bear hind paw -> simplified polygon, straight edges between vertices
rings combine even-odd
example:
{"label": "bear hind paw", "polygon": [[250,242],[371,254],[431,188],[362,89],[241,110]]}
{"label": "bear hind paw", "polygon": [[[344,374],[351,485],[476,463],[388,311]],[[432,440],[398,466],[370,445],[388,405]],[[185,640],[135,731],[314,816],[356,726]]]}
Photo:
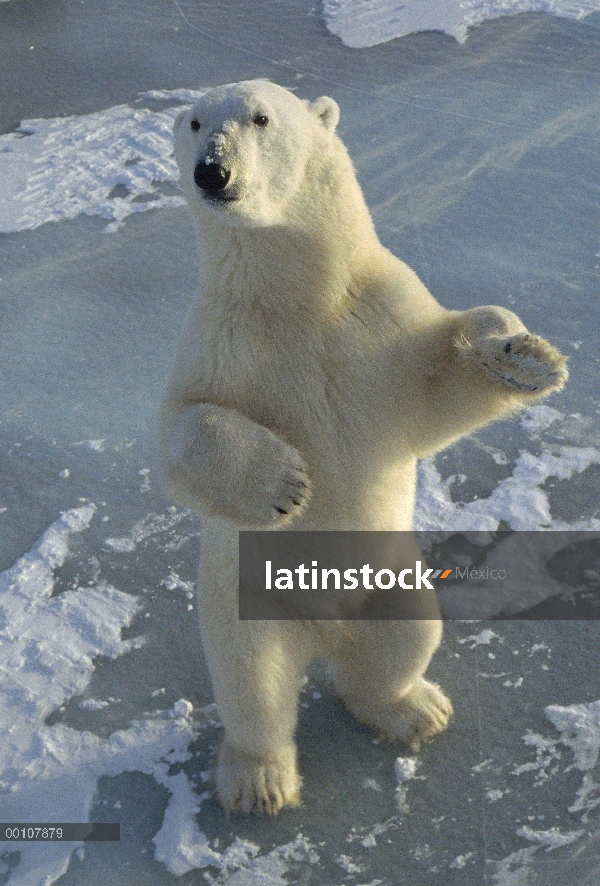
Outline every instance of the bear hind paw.
{"label": "bear hind paw", "polygon": [[407,744],[411,751],[418,752],[422,741],[429,739],[445,729],[453,712],[452,704],[437,685],[421,678],[411,688],[407,693],[397,700],[375,711],[357,709],[354,705],[353,711],[359,720],[376,729],[383,739],[395,742],[400,740]]}
{"label": "bear hind paw", "polygon": [[216,770],[216,786],[218,799],[228,814],[245,813],[276,815],[283,807],[299,806],[301,781],[297,768],[295,747],[292,745],[273,755],[263,756],[247,754],[224,742],[219,749]]}

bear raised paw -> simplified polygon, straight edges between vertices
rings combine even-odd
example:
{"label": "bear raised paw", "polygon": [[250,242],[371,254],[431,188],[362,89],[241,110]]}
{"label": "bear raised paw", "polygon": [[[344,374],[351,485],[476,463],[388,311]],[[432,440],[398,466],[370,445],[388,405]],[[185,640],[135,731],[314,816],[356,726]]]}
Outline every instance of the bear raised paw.
{"label": "bear raised paw", "polygon": [[225,734],[216,766],[217,795],[228,811],[275,813],[298,802],[300,785],[294,740],[299,692],[306,669],[315,656],[329,655],[337,692],[357,717],[375,729],[414,748],[446,726],[452,707],[440,688],[422,678],[442,636],[439,621],[371,622],[241,622],[238,617],[238,530],[245,528],[308,530],[411,530],[417,459],[435,453],[461,437],[562,387],[567,377],[566,360],[546,341],[530,334],[514,313],[495,306],[448,312],[431,295],[413,271],[380,244],[347,152],[335,132],[340,110],[332,98],[303,101],[285,89],[261,79],[211,89],[192,109],[180,112],[175,124],[175,150],[181,181],[200,240],[201,282],[177,353],[161,411],[161,470],[174,499],[202,515],[198,605],[203,646]]}

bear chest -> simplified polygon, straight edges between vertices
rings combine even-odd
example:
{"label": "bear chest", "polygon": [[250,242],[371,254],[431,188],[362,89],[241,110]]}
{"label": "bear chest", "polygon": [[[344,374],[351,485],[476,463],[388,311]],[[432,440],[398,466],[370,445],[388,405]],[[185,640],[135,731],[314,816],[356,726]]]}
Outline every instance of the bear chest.
{"label": "bear chest", "polygon": [[205,327],[196,347],[200,357],[200,385],[208,388],[208,394],[222,405],[239,409],[250,403],[265,410],[271,408],[285,412],[297,405],[297,409],[306,409],[313,399],[322,397],[327,384],[327,361],[321,344],[297,330],[291,330],[279,324],[242,321],[231,321],[212,329]]}

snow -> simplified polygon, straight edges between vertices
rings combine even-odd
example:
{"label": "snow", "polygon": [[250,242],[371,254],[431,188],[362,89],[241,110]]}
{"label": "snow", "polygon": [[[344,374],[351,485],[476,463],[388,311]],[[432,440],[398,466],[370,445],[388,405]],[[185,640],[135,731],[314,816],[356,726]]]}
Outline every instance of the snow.
{"label": "snow", "polygon": [[80,707],[87,710],[100,710],[105,707],[109,705],[108,701],[101,700],[90,698],[82,700],[79,704],[79,708]]}
{"label": "snow", "polygon": [[[562,756],[558,746],[562,745],[573,750],[573,764],[566,768],[565,773],[574,768],[584,772],[581,784],[577,791],[575,801],[567,808],[570,813],[582,812],[581,821],[587,823],[590,812],[600,805],[600,785],[594,779],[591,773],[597,766],[600,752],[600,700],[586,704],[574,704],[566,706],[550,705],[545,708],[545,714],[560,733],[560,738],[548,738],[529,731],[522,739],[527,745],[536,748],[536,760],[519,766],[513,769],[513,775],[521,775],[527,772],[535,772],[538,786],[552,777],[556,770],[556,763],[561,762]],[[559,842],[553,842],[548,838],[548,845],[550,849],[563,844]]]}
{"label": "snow", "polygon": [[449,865],[450,869],[461,869],[465,867],[470,859],[474,857],[475,853],[473,852],[469,852],[465,854],[457,856],[455,860]]}
{"label": "snow", "polygon": [[397,757],[394,763],[394,772],[396,777],[397,783],[395,791],[395,801],[396,807],[399,813],[405,814],[410,811],[407,800],[407,790],[406,783],[415,778],[417,770],[421,766],[421,761],[415,758]]}
{"label": "snow", "polygon": [[294,840],[276,847],[269,852],[261,855],[259,847],[251,842],[237,838],[232,845],[220,855],[215,866],[220,869],[220,876],[213,882],[215,886],[266,886],[288,886],[289,880],[287,874],[292,863],[305,862],[311,866],[319,861],[319,854],[308,840],[299,832]]}
{"label": "snow", "polygon": [[[130,553],[136,550],[139,544],[159,533],[171,531],[189,516],[187,511],[178,511],[172,506],[168,513],[159,515],[153,513],[149,514],[133,526],[129,536],[117,538],[108,538],[104,539],[104,545],[113,551],[119,553]],[[177,586],[172,584],[174,578],[172,574],[165,580],[166,585],[170,590]],[[180,542],[176,540],[170,543],[171,549],[176,549]],[[165,547],[170,547],[168,542]],[[190,586],[185,586],[188,591]]]}
{"label": "snow", "polygon": [[545,404],[541,404],[530,407],[520,418],[520,425],[530,432],[535,432],[545,430],[550,427],[553,423],[563,420],[565,416],[558,410]]}
{"label": "snow", "polygon": [[566,480],[584,472],[590,466],[600,464],[600,449],[592,446],[579,447],[558,445],[550,449],[546,448],[538,455],[522,449],[509,476],[498,483],[489,497],[465,503],[452,501],[450,489],[454,476],[442,480],[434,459],[423,460],[419,467],[419,490],[415,519],[415,529],[435,531],[441,526],[458,531],[495,531],[502,521],[515,531],[546,529],[592,530],[600,528],[600,520],[596,517],[569,523],[553,517],[548,494],[542,487],[550,477]]}
{"label": "snow", "polygon": [[357,874],[363,872],[363,868],[359,865],[355,864],[349,856],[342,854],[337,858],[336,863],[348,874]]}
{"label": "snow", "polygon": [[171,796],[164,816],[161,830],[152,838],[156,848],[155,858],[164,863],[168,870],[176,876],[181,876],[196,868],[204,868],[219,863],[221,855],[210,848],[207,837],[199,831],[194,819],[204,799],[208,797],[208,793],[198,794],[192,789],[185,773],[181,772],[172,776],[166,776],[159,780],[170,790]]}
{"label": "snow", "polygon": [[415,776],[417,769],[419,765],[419,761],[415,758],[408,758],[398,757],[395,762],[394,767],[396,777],[400,786]]}
{"label": "snow", "polygon": [[[32,810],[37,821],[87,821],[99,778],[134,770],[147,773],[171,793],[160,830],[154,835],[155,857],[177,878],[194,869],[212,867],[221,871],[214,883],[239,886],[268,881],[271,886],[283,886],[289,860],[316,862],[319,856],[302,836],[263,855],[256,845],[238,840],[222,853],[214,850],[193,819],[210,792],[198,793],[184,772],[170,773],[171,764],[189,759],[189,745],[212,720],[213,706],[196,713],[190,701],[181,698],[168,710],[112,733],[107,740],[60,724],[45,726],[46,716],[86,688],[92,676],[97,655],[118,657],[143,643],[143,638],[120,640],[120,632],[132,619],[138,607],[138,600],[101,581],[94,587],[79,587],[56,594],[55,573],[67,560],[71,537],[88,529],[97,509],[92,503],[66,512],[48,528],[39,541],[11,568],[0,575],[0,673],[2,680],[0,715],[0,787],[3,821],[32,821]],[[20,862],[7,881],[12,886],[50,886],[65,873],[77,843],[19,844]],[[79,705],[88,710],[103,710],[110,702],[88,698]],[[155,532],[164,522],[146,521]]]}
{"label": "snow", "polygon": [[490,629],[484,629],[479,634],[466,637],[459,640],[459,643],[463,644],[468,642],[472,644],[468,648],[473,649],[481,645],[490,645],[493,640],[501,640],[498,634]]}
{"label": "snow", "polygon": [[561,742],[574,750],[574,766],[579,769],[585,771],[593,769],[597,764],[600,751],[600,700],[589,704],[577,704],[563,707],[556,705],[548,706],[545,710],[546,715],[557,729],[562,733]]}
{"label": "snow", "polygon": [[[513,775],[522,776],[528,773],[535,773],[535,785],[539,791],[544,784],[552,784],[552,797],[560,796],[562,792],[555,780],[575,768],[583,773],[582,782],[575,795],[575,800],[567,809],[570,825],[574,815],[581,812],[581,823],[589,827],[591,814],[600,804],[600,786],[590,773],[597,766],[600,747],[600,702],[596,701],[588,704],[548,705],[543,712],[561,734],[558,738],[546,737],[529,731],[523,738],[526,745],[536,749],[536,760],[519,766],[512,770]],[[574,844],[579,844],[574,857],[581,856],[586,850],[584,842],[588,833],[587,828],[566,829],[556,826],[537,828],[524,823],[516,831],[516,835],[536,845],[528,849],[513,852],[497,863],[493,881],[501,886],[523,886],[530,882],[536,862],[536,855],[542,848],[549,852]],[[565,767],[560,749],[561,745],[573,751],[573,763]],[[499,802],[506,791],[487,791],[490,802]],[[588,882],[597,882],[597,870]],[[556,800],[551,804],[556,808]]]}
{"label": "snow", "polygon": [[[0,671],[2,686],[0,693],[0,786],[3,821],[31,821],[33,809],[37,821],[87,821],[98,780],[103,774],[114,774],[135,769],[150,773],[173,794],[160,832],[156,835],[157,855],[171,869],[182,870],[182,855],[199,860],[203,837],[190,829],[187,818],[205,798],[193,793],[186,775],[169,775],[169,764],[160,761],[168,754],[185,752],[197,733],[189,719],[194,707],[183,698],[162,716],[131,724],[129,729],[115,732],[104,742],[89,732],[81,732],[61,725],[47,726],[44,719],[74,695],[82,693],[92,677],[97,656],[119,657],[140,644],[143,638],[120,640],[121,629],[130,623],[138,607],[138,600],[101,581],[94,587],[79,587],[56,594],[54,573],[67,559],[71,537],[88,529],[97,509],[92,503],[66,512],[46,530],[39,542],[10,569],[0,574]],[[49,886],[66,871],[74,844],[20,844],[21,862],[9,881],[12,886]],[[102,709],[108,702],[89,699],[81,704],[90,709]]]}
{"label": "snow", "polygon": [[[78,117],[24,120],[16,131],[0,136],[0,179],[4,182],[0,203],[0,233],[34,229],[48,222],[76,218],[79,214],[97,215],[110,220],[105,231],[114,232],[131,213],[183,204],[180,194],[165,193],[165,186],[178,181],[178,173],[172,153],[172,125],[182,105],[176,104],[159,111],[122,105]],[[156,90],[144,94],[141,98],[193,103],[206,90]],[[104,441],[88,441],[92,445]]]}
{"label": "snow", "polygon": [[546,851],[551,851],[554,849],[567,845],[576,841],[583,835],[584,831],[580,830],[562,833],[555,827],[545,831],[537,831],[528,826],[523,826],[517,830],[517,835],[523,837],[529,841],[538,843],[546,847]]}
{"label": "snow", "polygon": [[120,639],[121,628],[129,624],[137,608],[137,600],[104,583],[54,596],[53,571],[63,564],[67,555],[70,536],[87,528],[96,510],[92,504],[67,512],[46,531],[38,543],[10,569],[0,575],[0,672],[2,679],[0,714],[0,785],[6,789],[19,790],[20,781],[16,773],[27,771],[27,779],[43,777],[46,765],[45,753],[39,754],[40,743],[46,749],[55,746],[53,731],[43,726],[44,718],[70,697],[84,690],[94,670],[94,658],[100,655],[115,657],[131,649],[136,641]]}
{"label": "snow", "polygon": [[545,13],[581,20],[591,13],[600,11],[600,0],[585,0],[581,3],[570,0],[443,0],[339,0],[324,0],[323,13],[327,27],[331,33],[339,37],[345,45],[354,48],[368,48],[412,33],[426,31],[441,31],[455,38],[462,43],[467,39],[469,29],[491,19],[528,12]]}

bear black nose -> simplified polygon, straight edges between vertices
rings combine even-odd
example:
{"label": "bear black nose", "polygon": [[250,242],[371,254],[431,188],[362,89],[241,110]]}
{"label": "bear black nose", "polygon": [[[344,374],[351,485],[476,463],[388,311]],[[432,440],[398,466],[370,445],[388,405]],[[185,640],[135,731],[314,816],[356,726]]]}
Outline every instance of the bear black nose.
{"label": "bear black nose", "polygon": [[218,191],[224,189],[230,178],[231,172],[217,163],[212,162],[208,163],[201,161],[196,166],[194,172],[194,179],[197,186],[203,190],[211,192]]}

